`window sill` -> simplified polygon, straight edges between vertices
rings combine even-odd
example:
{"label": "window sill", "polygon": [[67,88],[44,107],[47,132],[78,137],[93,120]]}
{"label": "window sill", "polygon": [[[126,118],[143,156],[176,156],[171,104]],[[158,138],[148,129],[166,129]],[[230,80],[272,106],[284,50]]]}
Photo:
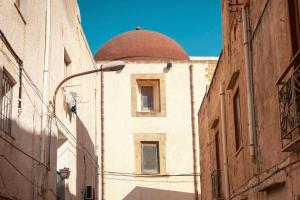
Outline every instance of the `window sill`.
{"label": "window sill", "polygon": [[157,111],[138,111],[133,113],[133,117],[165,117],[166,115],[166,113],[165,112]]}
{"label": "window sill", "polygon": [[236,152],[235,154],[236,158],[242,150],[243,148],[242,144]]}
{"label": "window sill", "polygon": [[24,24],[26,25],[27,23],[25,19],[23,14],[22,13],[20,9],[16,3],[14,3],[14,5],[17,10],[17,11],[19,14]]}
{"label": "window sill", "polygon": [[145,174],[141,173],[143,174],[136,174],[133,176],[138,177],[167,177],[170,176],[166,173],[157,173],[149,174]]}

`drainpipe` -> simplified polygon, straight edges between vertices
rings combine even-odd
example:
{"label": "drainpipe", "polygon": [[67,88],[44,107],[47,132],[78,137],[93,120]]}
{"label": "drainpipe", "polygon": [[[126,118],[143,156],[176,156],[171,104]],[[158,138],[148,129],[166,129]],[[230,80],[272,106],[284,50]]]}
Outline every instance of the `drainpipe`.
{"label": "drainpipe", "polygon": [[[104,76],[103,71],[100,72],[101,84],[101,89],[100,93],[101,97],[100,96],[101,106],[101,111],[100,109],[101,115],[101,200],[105,200],[105,185],[104,168],[104,152],[105,148],[104,147],[105,143],[104,139],[105,135],[104,130]],[[101,64],[101,68],[102,70],[102,66]]]}
{"label": "drainpipe", "polygon": [[226,128],[226,119],[225,100],[225,93],[223,88],[223,84],[221,82],[220,87],[220,96],[221,114],[221,127],[222,133],[221,131],[222,141],[222,148],[223,158],[224,176],[225,195],[225,200],[229,199],[230,192],[229,183],[229,174],[227,156],[227,147]]}
{"label": "drainpipe", "polygon": [[45,36],[45,40],[44,59],[43,80],[42,100],[43,100],[42,114],[41,129],[42,142],[41,147],[41,162],[44,163],[45,161],[45,140],[46,130],[47,124],[46,126],[48,114],[48,109],[47,105],[49,101],[49,94],[48,96],[49,90],[49,61],[50,41],[50,17],[51,7],[50,0],[47,0],[46,5],[46,19]]}
{"label": "drainpipe", "polygon": [[199,200],[198,184],[197,175],[197,161],[196,142],[196,132],[194,110],[195,112],[194,103],[195,105],[194,94],[193,75],[193,65],[190,65],[189,68],[190,82],[190,86],[191,104],[191,115],[192,131],[192,135],[193,153],[193,161],[194,185],[195,200]]}
{"label": "drainpipe", "polygon": [[[95,199],[98,199],[99,191],[99,169],[98,171],[99,166],[98,149],[98,128],[97,123],[98,125],[98,119],[97,115],[98,111],[97,100],[97,88],[95,88],[95,119],[95,152],[96,160],[95,175],[96,173],[95,180],[95,186],[96,190],[95,195]],[[97,85],[98,87],[98,84]]]}
{"label": "drainpipe", "polygon": [[250,48],[248,32],[249,28],[248,13],[248,5],[246,4],[245,3],[242,9],[243,28],[244,52],[245,58],[246,74],[247,94],[248,119],[249,144],[250,156],[252,161],[254,161],[256,157],[255,154],[255,147],[254,138],[256,133],[255,126],[255,122],[254,103],[253,84],[252,69],[250,56],[251,56],[250,52]]}
{"label": "drainpipe", "polygon": [[[40,159],[42,163],[45,163],[46,159],[45,160],[46,152],[45,153],[46,145],[46,138],[47,130],[48,110],[49,94],[49,82],[48,78],[49,74],[49,63],[50,41],[50,18],[51,6],[50,1],[52,0],[47,0],[46,3],[46,13],[45,24],[46,22],[45,29],[45,38],[44,59],[43,80],[42,101],[43,101],[42,106],[41,128],[41,134],[40,155]],[[42,186],[42,194],[43,198],[45,198],[47,193],[48,182],[48,178],[47,176],[48,172],[47,170],[51,170],[49,164],[48,167],[46,171],[45,172],[43,168],[41,172],[41,178],[38,180],[41,182]],[[48,153],[50,157],[50,148]],[[50,143],[50,139],[49,137],[49,141]],[[50,162],[46,163],[50,164]]]}

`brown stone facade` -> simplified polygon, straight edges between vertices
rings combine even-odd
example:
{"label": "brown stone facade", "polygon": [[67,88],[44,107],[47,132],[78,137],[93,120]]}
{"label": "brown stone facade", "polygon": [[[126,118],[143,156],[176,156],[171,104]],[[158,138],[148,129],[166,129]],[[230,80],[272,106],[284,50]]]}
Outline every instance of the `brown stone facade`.
{"label": "brown stone facade", "polygon": [[[233,1],[222,0],[223,50],[211,83],[198,114],[200,150],[201,182],[201,200],[219,199],[250,200],[300,200],[300,174],[299,99],[299,84],[300,76],[298,70],[300,61],[299,44],[299,38],[300,4],[299,0],[267,0]],[[248,26],[246,33],[248,40],[244,41],[245,35],[244,19],[248,19]],[[253,110],[254,125],[251,130],[251,114]],[[250,76],[247,76],[247,66],[250,71]],[[248,63],[246,55],[250,55]],[[251,77],[253,81],[246,81]],[[244,45],[249,45],[248,50]],[[253,144],[251,137],[253,132]],[[251,102],[251,93],[253,97]]]}

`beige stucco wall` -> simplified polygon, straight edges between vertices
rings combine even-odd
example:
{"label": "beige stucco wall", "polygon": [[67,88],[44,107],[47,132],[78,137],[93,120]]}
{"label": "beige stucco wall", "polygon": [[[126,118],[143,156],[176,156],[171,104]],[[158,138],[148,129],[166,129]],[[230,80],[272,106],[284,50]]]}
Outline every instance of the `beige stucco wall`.
{"label": "beige stucco wall", "polygon": [[[22,112],[18,116],[18,90],[19,86],[18,67],[4,43],[0,39],[0,67],[4,66],[15,79],[16,84],[13,88],[12,120],[13,118],[11,137],[0,131],[0,135],[27,154],[40,161],[41,121],[42,101],[38,93],[41,93],[43,85],[44,52],[45,40],[45,17],[46,1],[32,0],[20,1],[24,3],[18,12],[13,0],[0,1],[0,28],[7,38],[13,48],[24,63],[24,68],[29,77],[23,76],[23,83]],[[71,86],[65,89],[77,92],[82,100],[78,105],[78,116],[69,117],[64,109],[62,90],[59,90],[57,100],[57,116],[64,124],[70,133],[65,130],[61,124],[53,120],[51,128],[51,143],[50,170],[47,174],[48,180],[47,192],[43,195],[50,199],[56,199],[56,170],[69,166],[71,172],[69,183],[70,196],[74,199],[82,199],[84,185],[96,186],[94,141],[97,128],[96,103],[99,99],[98,80],[97,75],[75,79],[64,85]],[[80,24],[80,15],[77,0],[67,1],[51,1],[51,21],[49,71],[49,96],[51,100],[55,87],[64,77],[64,49],[66,49],[72,61],[71,66],[73,73],[94,69],[95,65]],[[41,173],[43,168],[30,158],[19,151],[0,138],[0,155],[5,156],[0,158],[0,197],[29,200],[41,198]],[[56,148],[58,131],[68,139],[57,151]],[[49,134],[46,138],[46,161],[49,156],[48,150]],[[12,163],[21,172],[23,176],[13,168]],[[50,129],[48,125],[47,135]]]}
{"label": "beige stucco wall", "polygon": [[[144,62],[127,62],[125,67],[120,73],[110,72],[104,74],[104,102],[105,164],[105,172],[130,173],[130,176],[105,175],[105,199],[113,200],[130,199],[193,199],[194,187],[193,176],[143,177],[136,177],[135,156],[136,156],[134,140],[135,134],[152,134],[161,133],[165,134],[165,156],[166,174],[172,175],[193,173],[193,167],[191,115],[191,101],[190,86],[189,67],[192,62],[174,62],[172,67],[168,72],[165,68],[167,63],[161,62]],[[131,78],[132,74],[162,74],[165,80],[166,112],[165,116],[141,117],[136,117],[132,116],[131,99]],[[194,67],[194,75],[195,103],[195,111],[197,111],[209,80],[205,79],[207,62],[203,61],[193,63]]]}

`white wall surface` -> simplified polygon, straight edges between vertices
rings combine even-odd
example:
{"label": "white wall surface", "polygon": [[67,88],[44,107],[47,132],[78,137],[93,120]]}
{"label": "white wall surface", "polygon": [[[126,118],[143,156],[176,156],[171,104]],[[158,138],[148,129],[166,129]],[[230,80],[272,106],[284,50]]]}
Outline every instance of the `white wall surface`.
{"label": "white wall surface", "polygon": [[[123,70],[119,73],[110,72],[104,74],[104,84],[105,152],[105,172],[117,172],[134,174],[135,170],[134,133],[166,133],[166,170],[169,175],[193,173],[193,167],[191,115],[191,105],[189,67],[192,62],[174,62],[172,67],[169,72],[164,72],[167,63],[151,62],[128,62]],[[112,200],[149,198],[150,199],[160,199],[180,197],[180,193],[194,194],[194,184],[192,176],[172,176],[160,178],[146,177],[141,178],[125,176],[105,175],[105,198]],[[145,73],[165,73],[166,95],[166,117],[131,117],[131,74],[142,74]],[[205,62],[194,64],[194,73],[195,113],[198,109],[208,83],[206,77]],[[185,199],[193,199],[193,196],[186,195]],[[147,188],[157,189],[149,192]],[[166,194],[160,190],[170,191]]]}
{"label": "white wall surface", "polygon": [[[56,171],[65,167],[70,168],[69,191],[72,199],[82,199],[84,186],[89,185],[95,186],[96,179],[94,146],[95,142],[95,135],[98,124],[95,115],[100,113],[95,110],[96,102],[99,102],[99,91],[95,94],[95,90],[99,84],[98,75],[94,74],[87,77],[78,78],[64,84],[71,87],[66,88],[78,93],[83,102],[78,105],[78,117],[72,116],[71,121],[63,106],[63,91],[59,90],[57,98],[57,116],[64,124],[68,131],[53,119],[51,129],[51,145],[50,170],[44,178],[40,172],[45,171],[43,167],[0,138],[0,155],[5,156],[0,158],[0,197],[12,198],[26,200],[40,199],[42,181],[47,180],[47,192],[43,195],[50,199],[56,199]],[[19,11],[12,0],[0,1],[0,29],[6,36],[13,49],[23,61],[25,70],[28,76],[23,75],[23,84],[22,111],[18,116],[18,102],[19,78],[18,65],[8,50],[7,46],[0,39],[0,67],[5,69],[12,75],[16,82],[13,88],[12,126],[11,137],[0,130],[0,136],[10,142],[22,151],[40,161],[41,121],[41,114],[43,103],[40,95],[43,85],[44,54],[45,42],[45,21],[46,1],[34,0],[21,1],[21,7]],[[72,60],[71,68],[72,73],[76,73],[94,69],[95,64],[84,36],[80,22],[80,14],[76,0],[51,1],[51,30],[49,68],[49,96],[51,101],[55,88],[64,77],[64,47]],[[57,152],[56,141],[58,132],[64,134],[68,139]],[[48,148],[50,130],[48,125],[46,143],[46,161],[49,156]],[[16,171],[12,164],[20,171]]]}

